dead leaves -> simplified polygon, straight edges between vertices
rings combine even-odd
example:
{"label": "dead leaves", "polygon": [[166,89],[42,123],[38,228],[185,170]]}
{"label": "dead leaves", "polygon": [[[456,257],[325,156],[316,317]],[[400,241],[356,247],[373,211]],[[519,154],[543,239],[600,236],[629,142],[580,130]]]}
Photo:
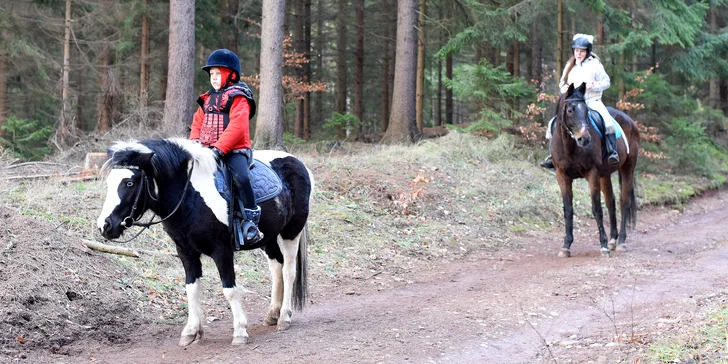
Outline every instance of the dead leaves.
{"label": "dead leaves", "polygon": [[402,215],[410,215],[414,213],[409,209],[419,198],[425,194],[425,185],[434,179],[434,177],[427,178],[421,169],[412,180],[408,183],[409,191],[397,192],[389,195],[390,200],[392,200],[394,205],[398,207],[398,209]]}

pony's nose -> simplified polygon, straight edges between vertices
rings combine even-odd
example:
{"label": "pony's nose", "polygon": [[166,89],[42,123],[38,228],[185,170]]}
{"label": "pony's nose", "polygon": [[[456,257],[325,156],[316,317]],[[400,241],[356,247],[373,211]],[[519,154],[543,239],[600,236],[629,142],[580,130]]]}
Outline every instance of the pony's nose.
{"label": "pony's nose", "polygon": [[111,225],[110,218],[107,217],[104,221],[104,224],[102,229],[101,230],[101,234],[106,237],[109,233],[111,229]]}
{"label": "pony's nose", "polygon": [[588,147],[590,143],[590,141],[588,138],[580,137],[578,138],[577,139],[577,143],[583,147]]}

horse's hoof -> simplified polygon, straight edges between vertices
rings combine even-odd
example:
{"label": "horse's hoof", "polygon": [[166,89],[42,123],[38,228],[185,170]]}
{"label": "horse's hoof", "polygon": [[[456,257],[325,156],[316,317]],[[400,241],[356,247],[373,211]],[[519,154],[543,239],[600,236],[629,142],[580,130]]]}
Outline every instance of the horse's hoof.
{"label": "horse's hoof", "polygon": [[291,318],[292,314],[291,310],[284,310],[282,313],[281,317],[278,319],[277,326],[278,331],[284,331],[290,328],[291,322]]}
{"label": "horse's hoof", "polygon": [[286,321],[279,321],[277,324],[277,330],[280,331],[285,331],[289,329],[291,324],[290,320]]}
{"label": "horse's hoof", "polygon": [[608,247],[610,251],[615,251],[617,245],[616,243],[616,239],[611,239],[608,244]]}
{"label": "horse's hoof", "polygon": [[199,336],[195,334],[195,335],[182,335],[178,345],[181,346],[187,346],[193,343],[198,337]]}
{"label": "horse's hoof", "polygon": [[237,337],[233,337],[233,339],[231,343],[231,345],[243,345],[248,343],[249,341],[249,337],[247,336],[235,336]]}
{"label": "horse's hoof", "polygon": [[601,251],[601,256],[604,257],[608,258],[611,257],[611,251],[607,248],[602,248]]}
{"label": "horse's hoof", "polygon": [[570,250],[563,249],[558,253],[558,257],[565,258],[571,257]]}
{"label": "horse's hoof", "polygon": [[271,316],[267,316],[264,320],[264,325],[271,326],[276,325],[278,322],[278,317]]}
{"label": "horse's hoof", "polygon": [[616,251],[621,252],[626,252],[627,250],[626,244],[622,243],[623,244],[618,244],[616,247]]}

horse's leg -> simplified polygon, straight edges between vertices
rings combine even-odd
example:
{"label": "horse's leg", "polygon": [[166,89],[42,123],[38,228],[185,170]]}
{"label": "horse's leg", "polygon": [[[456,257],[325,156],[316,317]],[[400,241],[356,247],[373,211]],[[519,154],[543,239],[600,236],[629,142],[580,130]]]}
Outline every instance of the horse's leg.
{"label": "horse's leg", "polygon": [[202,338],[203,332],[202,323],[204,316],[201,304],[201,296],[203,292],[200,279],[202,276],[202,267],[200,259],[200,253],[196,252],[184,251],[178,247],[177,250],[185,270],[186,280],[186,290],[188,305],[188,321],[181,334],[179,345],[186,346],[198,339]]}
{"label": "horse's leg", "polygon": [[292,239],[285,239],[280,236],[278,241],[283,257],[282,277],[283,283],[283,292],[282,305],[280,311],[280,316],[278,319],[277,326],[279,331],[285,330],[290,327],[292,311],[293,288],[296,277],[296,266],[299,242],[301,237],[301,231]]}
{"label": "horse's leg", "polygon": [[565,223],[565,232],[564,243],[562,248],[558,255],[560,257],[570,257],[570,247],[573,242],[573,197],[572,184],[573,180],[559,171],[556,174],[559,186],[561,190]]}
{"label": "horse's leg", "polygon": [[608,246],[611,251],[615,250],[618,233],[617,229],[616,210],[615,200],[611,176],[601,177],[601,190],[604,197],[605,203],[608,209],[609,221],[610,225],[609,242]]}
{"label": "horse's leg", "polygon": [[234,252],[230,249],[221,248],[216,250],[211,256],[217,267],[221,280],[223,289],[223,293],[230,305],[233,316],[234,326],[232,345],[244,344],[248,342],[247,323],[247,319],[243,307],[243,291],[235,285],[234,258]]}
{"label": "horse's leg", "polygon": [[627,251],[626,242],[627,224],[629,219],[634,219],[636,212],[636,206],[632,205],[637,203],[634,199],[634,170],[632,166],[632,170],[627,170],[621,173],[621,191],[620,200],[621,220],[621,224],[616,251]]}
{"label": "horse's leg", "polygon": [[272,256],[268,256],[267,255],[272,284],[271,291],[271,303],[266,317],[264,321],[265,325],[276,325],[280,316],[280,312],[283,298],[283,280],[282,273],[283,265],[276,259],[276,255]]}
{"label": "horse's leg", "polygon": [[592,206],[592,214],[596,220],[599,233],[599,237],[601,248],[601,255],[607,258],[610,254],[610,251],[608,247],[608,239],[603,224],[603,211],[601,205],[600,176],[596,170],[592,170],[586,177],[589,184]]}

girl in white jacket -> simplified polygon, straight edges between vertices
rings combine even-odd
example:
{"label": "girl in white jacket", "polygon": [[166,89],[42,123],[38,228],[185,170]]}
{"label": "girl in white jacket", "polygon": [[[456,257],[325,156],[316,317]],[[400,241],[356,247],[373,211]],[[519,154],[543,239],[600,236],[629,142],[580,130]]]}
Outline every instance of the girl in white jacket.
{"label": "girl in white jacket", "polygon": [[[560,90],[562,94],[566,92],[571,84],[578,86],[585,82],[587,90],[585,96],[587,106],[601,115],[604,121],[606,129],[606,146],[608,154],[608,164],[619,164],[619,158],[616,148],[616,122],[612,117],[601,100],[603,91],[610,87],[610,79],[598,57],[592,51],[593,35],[577,34],[573,37],[572,49],[573,55],[567,63],[559,83]],[[550,153],[547,158],[540,166],[547,168],[554,168]],[[554,119],[549,122],[546,138],[551,139],[551,130]]]}

